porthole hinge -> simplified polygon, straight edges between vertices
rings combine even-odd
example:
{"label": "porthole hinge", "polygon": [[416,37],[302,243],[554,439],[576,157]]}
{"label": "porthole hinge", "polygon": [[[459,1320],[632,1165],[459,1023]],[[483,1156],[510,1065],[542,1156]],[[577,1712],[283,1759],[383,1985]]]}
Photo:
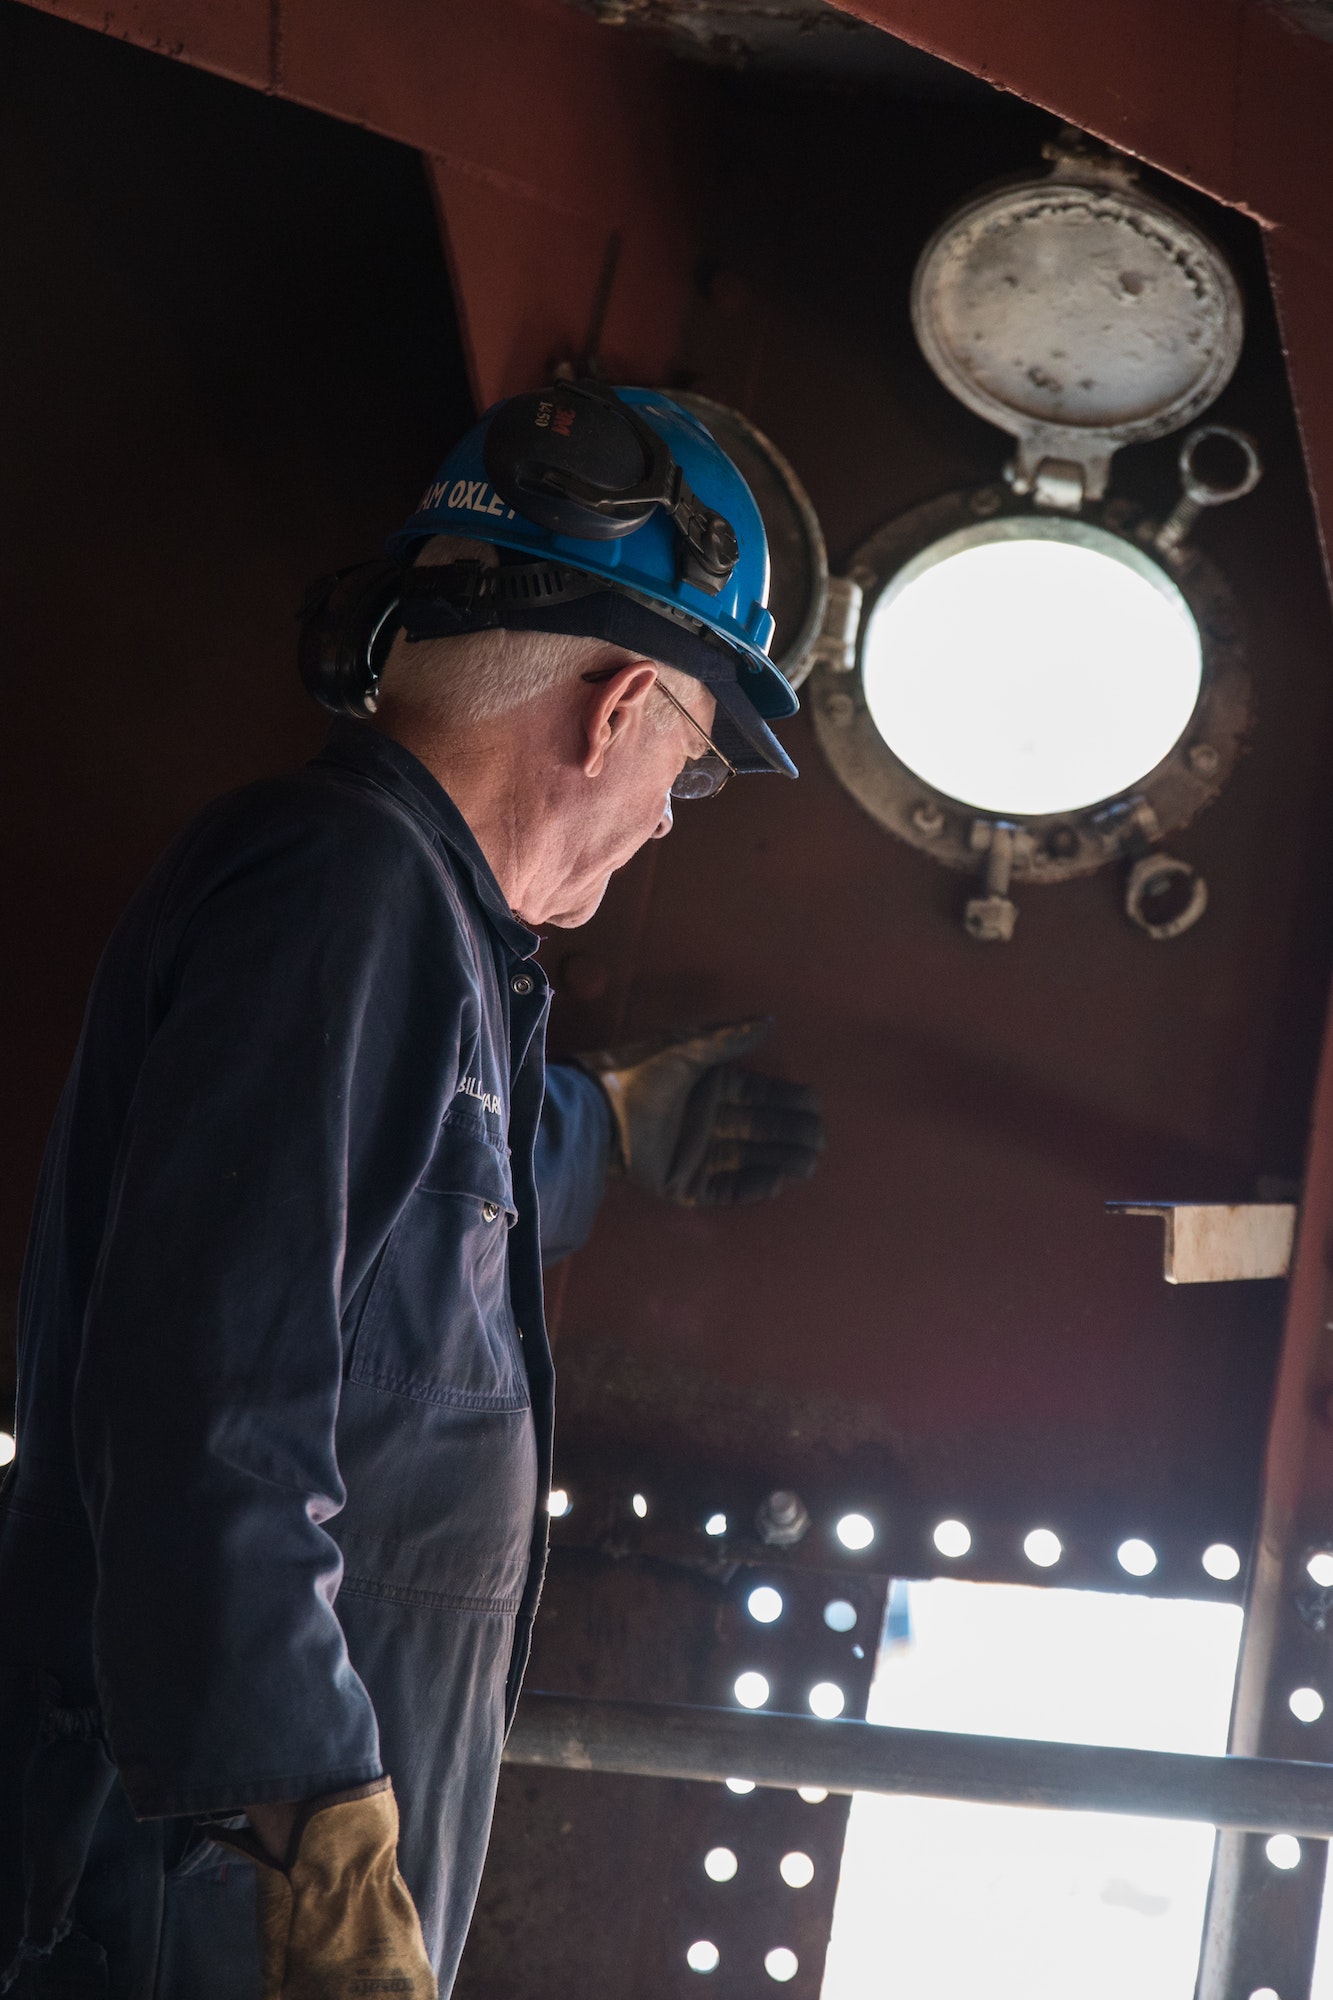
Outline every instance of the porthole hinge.
{"label": "porthole hinge", "polygon": [[1087,467],[1078,461],[1056,457],[1044,457],[1026,476],[1025,483],[1020,486],[1022,451],[1010,477],[1015,491],[1030,491],[1033,502],[1037,509],[1076,515],[1080,513],[1087,493]]}
{"label": "porthole hinge", "polygon": [[850,672],[854,669],[864,594],[861,584],[847,576],[830,576],[824,618],[810,655],[811,664],[822,664],[835,671]]}

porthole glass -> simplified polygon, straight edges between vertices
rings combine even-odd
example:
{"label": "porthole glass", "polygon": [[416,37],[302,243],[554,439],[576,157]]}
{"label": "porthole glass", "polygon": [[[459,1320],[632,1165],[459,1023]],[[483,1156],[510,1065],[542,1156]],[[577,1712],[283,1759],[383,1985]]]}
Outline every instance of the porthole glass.
{"label": "porthole glass", "polygon": [[1076,811],[1131,789],[1167,756],[1184,731],[1199,699],[1203,666],[1199,628],[1180,591],[1161,565],[1122,537],[1078,519],[1024,517],[978,523],[941,538],[899,569],[869,611],[861,643],[866,708],[883,741],[908,769],[941,793],[983,812],[1024,818]]}

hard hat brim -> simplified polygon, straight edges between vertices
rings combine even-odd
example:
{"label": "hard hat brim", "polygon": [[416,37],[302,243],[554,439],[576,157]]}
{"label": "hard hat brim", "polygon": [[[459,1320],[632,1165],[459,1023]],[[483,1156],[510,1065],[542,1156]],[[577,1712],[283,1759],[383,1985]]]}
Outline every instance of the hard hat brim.
{"label": "hard hat brim", "polygon": [[681,616],[670,616],[657,604],[615,586],[598,589],[567,602],[481,607],[474,618],[452,606],[434,616],[428,598],[405,607],[404,628],[412,641],[482,629],[538,630],[597,640],[672,667],[701,681],[715,697],[717,713],[711,734],[739,774],[774,772],[794,779],[799,773],[765,718],[781,719],[797,711],[795,692],[769,660],[759,662]]}

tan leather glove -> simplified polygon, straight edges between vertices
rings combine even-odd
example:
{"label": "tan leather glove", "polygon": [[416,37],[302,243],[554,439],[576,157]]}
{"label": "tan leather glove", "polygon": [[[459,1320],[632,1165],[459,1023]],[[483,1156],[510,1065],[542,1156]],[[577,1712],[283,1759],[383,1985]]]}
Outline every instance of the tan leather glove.
{"label": "tan leather glove", "polygon": [[396,2000],[437,2000],[437,1984],[425,1951],[418,1915],[397,1866],[398,1814],[388,1777],[350,1791],[308,1802],[299,1812],[286,1858],[280,1866],[249,1830],[208,1829],[215,1840],[248,1856],[257,1865],[260,1939],[263,1967],[262,2000],[367,2000],[367,1996],[394,1995]]}
{"label": "tan leather glove", "polygon": [[768,1032],[769,1020],[757,1018],[684,1034],[665,1035],[620,1049],[581,1054],[572,1059],[598,1081],[612,1109],[618,1145],[618,1168],[634,1185],[681,1206],[724,1206],[770,1199],[790,1183],[811,1177],[826,1142],[817,1094],[808,1087],[738,1067],[737,1058],[750,1054]]}

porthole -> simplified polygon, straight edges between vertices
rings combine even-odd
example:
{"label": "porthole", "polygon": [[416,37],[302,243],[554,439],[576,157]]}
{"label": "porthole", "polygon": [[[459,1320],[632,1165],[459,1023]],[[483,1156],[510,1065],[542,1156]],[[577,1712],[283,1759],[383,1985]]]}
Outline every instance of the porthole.
{"label": "porthole", "polygon": [[[1139,865],[1124,887],[1124,916],[1151,939],[1179,937],[1205,913],[1208,886],[1190,864],[1157,849],[1158,841],[1187,825],[1226,783],[1252,722],[1236,606],[1223,576],[1189,538],[1204,511],[1249,494],[1262,474],[1254,440],[1228,426],[1198,421],[1232,375],[1244,336],[1241,294],[1224,254],[1188,218],[1127,181],[1122,163],[1081,139],[1050,151],[1051,173],[976,194],[943,220],[917,261],[910,305],[920,351],[949,392],[1012,439],[1014,450],[996,483],[934,499],[889,522],[861,546],[831,595],[861,596],[858,629],[817,648],[811,687],[817,736],[837,776],[862,806],[893,833],[946,866],[981,878],[961,914],[974,938],[1004,942],[1015,927],[1014,884],[1063,882],[1124,858]],[[1107,498],[1113,458],[1121,449],[1181,430],[1179,502],[1153,517],[1125,494]]]}
{"label": "porthole", "polygon": [[[1052,516],[998,486],[944,496],[888,523],[857,552],[850,572],[865,593],[853,670],[818,662],[810,681],[816,732],[833,770],[860,805],[895,835],[953,870],[984,878],[998,832],[1004,849],[1004,897],[1011,883],[1056,883],[1088,874],[1182,829],[1217,796],[1233,770],[1252,725],[1251,693],[1234,598],[1219,571],[1197,549],[1175,564],[1152,548],[1156,525],[1125,500],[1085,506],[1078,517]],[[983,653],[975,639],[990,626],[997,641]]]}
{"label": "porthole", "polygon": [[1177,744],[1197,705],[1203,673],[1199,627],[1175,581],[1137,545],[1078,518],[1022,516],[974,523],[938,540],[902,567],[874,598],[861,639],[862,682],[870,720],[886,747],[927,786],[988,816],[1018,820],[1075,814],[1140,785]]}

